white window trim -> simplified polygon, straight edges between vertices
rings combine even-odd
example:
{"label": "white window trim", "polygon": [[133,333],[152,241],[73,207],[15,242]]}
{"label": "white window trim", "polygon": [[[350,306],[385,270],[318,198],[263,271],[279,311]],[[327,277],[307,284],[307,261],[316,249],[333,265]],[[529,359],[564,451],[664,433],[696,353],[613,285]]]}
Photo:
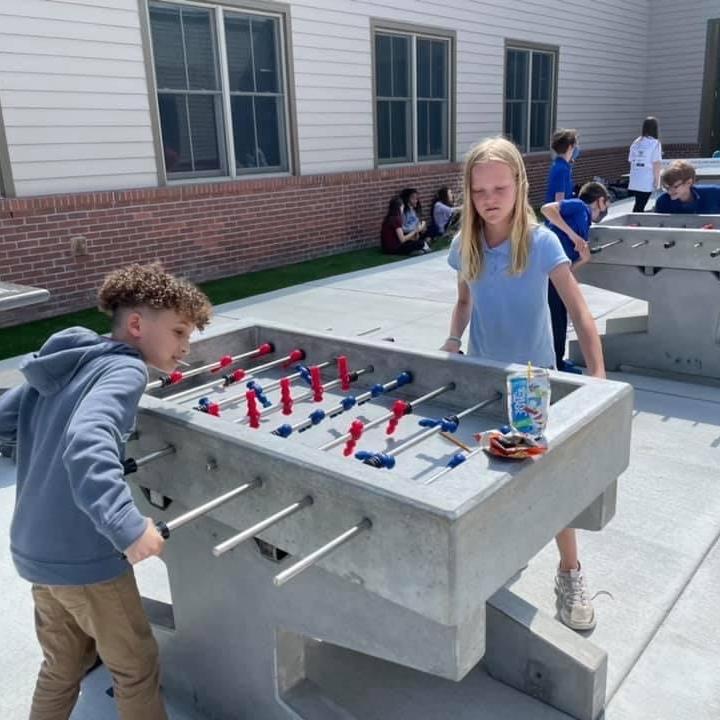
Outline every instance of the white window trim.
{"label": "white window trim", "polygon": [[[373,95],[374,141],[374,163],[377,168],[385,168],[404,167],[416,164],[428,165],[435,164],[445,164],[453,161],[454,151],[454,60],[455,42],[454,35],[434,33],[430,30],[398,27],[386,25],[380,20],[371,26]],[[411,41],[410,53],[411,65],[410,79],[411,87],[411,160],[396,162],[380,160],[379,154],[377,102],[379,98],[375,82],[377,58],[375,49],[377,34],[409,37]],[[447,93],[447,130],[446,134],[447,154],[446,158],[434,158],[421,161],[418,156],[417,87],[417,38],[443,41],[447,47],[446,81]]]}
{"label": "white window trim", "polygon": [[[156,134],[156,151],[160,184],[170,185],[230,181],[228,180],[285,177],[294,174],[294,161],[290,90],[291,75],[289,59],[287,53],[285,16],[280,12],[260,9],[254,5],[230,4],[208,0],[197,2],[190,0],[155,0],[160,3],[209,10],[214,18],[214,26],[218,56],[223,127],[224,132],[217,135],[220,152],[225,154],[226,173],[208,174],[213,171],[179,173],[169,174],[166,169],[162,142],[162,129],[160,120],[156,71],[151,31],[150,5],[154,0],[144,0],[146,59],[146,69],[152,94],[150,98],[152,119]],[[234,141],[232,129],[232,115],[226,40],[224,30],[224,18],[226,12],[275,18],[279,29],[278,43],[284,114],[283,122],[287,170],[271,169],[264,171],[260,169],[238,172],[236,167]]]}
{"label": "white window trim", "polygon": [[[542,153],[549,149],[549,138],[554,129],[554,119],[556,115],[557,101],[557,65],[559,61],[559,54],[556,49],[538,46],[516,44],[509,42],[505,45],[505,59],[504,64],[505,70],[504,85],[507,80],[507,57],[508,51],[529,52],[527,96],[526,136],[521,150],[522,154]],[[530,146],[532,113],[532,69],[533,59],[536,52],[552,56],[553,60],[551,86],[549,130],[546,147],[532,150]],[[506,96],[506,88],[503,90],[503,132],[506,133],[506,111],[508,100]]]}

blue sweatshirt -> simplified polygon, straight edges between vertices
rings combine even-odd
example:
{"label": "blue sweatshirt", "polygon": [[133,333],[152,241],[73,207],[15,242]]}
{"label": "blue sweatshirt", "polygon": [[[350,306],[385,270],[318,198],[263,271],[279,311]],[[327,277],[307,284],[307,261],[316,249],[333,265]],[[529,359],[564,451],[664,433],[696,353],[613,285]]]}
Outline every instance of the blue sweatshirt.
{"label": "blue sweatshirt", "polygon": [[27,382],[0,396],[0,441],[16,445],[17,469],[17,494],[11,529],[11,553],[19,575],[32,583],[54,585],[84,585],[110,580],[126,572],[130,566],[121,554],[145,531],[146,521],[134,503],[121,466],[125,442],[134,425],[137,407],[147,383],[147,368],[136,349],[83,328],[71,328],[53,335],[38,352],[24,361],[21,368]]}

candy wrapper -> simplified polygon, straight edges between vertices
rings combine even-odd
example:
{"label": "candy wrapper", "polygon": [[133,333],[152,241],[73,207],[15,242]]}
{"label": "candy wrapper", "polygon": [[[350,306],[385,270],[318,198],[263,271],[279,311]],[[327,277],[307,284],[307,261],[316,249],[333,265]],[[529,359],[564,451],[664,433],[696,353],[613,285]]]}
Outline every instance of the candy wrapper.
{"label": "candy wrapper", "polygon": [[546,427],[550,402],[551,390],[548,370],[535,368],[529,363],[527,371],[508,375],[507,380],[508,414],[509,425],[516,431],[534,438],[542,438]]}
{"label": "candy wrapper", "polygon": [[508,459],[523,460],[544,454],[547,450],[547,445],[543,439],[534,439],[524,434],[513,431],[509,427],[505,433],[501,430],[493,430],[482,433],[478,433],[474,436],[482,449],[487,453],[494,456]]}

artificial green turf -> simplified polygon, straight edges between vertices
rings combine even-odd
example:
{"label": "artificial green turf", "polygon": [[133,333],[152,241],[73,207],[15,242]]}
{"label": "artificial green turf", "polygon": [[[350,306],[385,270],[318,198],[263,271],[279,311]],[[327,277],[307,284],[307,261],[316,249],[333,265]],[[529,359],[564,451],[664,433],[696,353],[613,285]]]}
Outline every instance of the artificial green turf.
{"label": "artificial green turf", "polygon": [[[327,277],[395,262],[404,259],[397,256],[383,255],[379,248],[370,248],[320,258],[285,266],[207,282],[200,285],[214,305],[225,303]],[[0,328],[0,359],[6,358],[34,351],[53,333],[68,327],[79,325],[90,328],[100,333],[109,332],[109,319],[96,309],[88,309],[7,328]],[[443,240],[434,243],[433,250],[446,249],[450,242]]]}

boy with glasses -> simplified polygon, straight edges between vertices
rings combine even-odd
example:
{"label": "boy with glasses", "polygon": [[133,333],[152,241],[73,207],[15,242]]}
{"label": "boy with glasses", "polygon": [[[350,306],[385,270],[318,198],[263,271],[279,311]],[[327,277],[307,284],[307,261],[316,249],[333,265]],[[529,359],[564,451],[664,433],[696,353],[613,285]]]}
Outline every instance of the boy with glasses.
{"label": "boy with glasses", "polygon": [[720,214],[720,185],[695,185],[696,175],[695,168],[688,162],[684,160],[675,160],[662,172],[662,184],[665,190],[656,201],[654,211],[658,213],[679,214]]}

